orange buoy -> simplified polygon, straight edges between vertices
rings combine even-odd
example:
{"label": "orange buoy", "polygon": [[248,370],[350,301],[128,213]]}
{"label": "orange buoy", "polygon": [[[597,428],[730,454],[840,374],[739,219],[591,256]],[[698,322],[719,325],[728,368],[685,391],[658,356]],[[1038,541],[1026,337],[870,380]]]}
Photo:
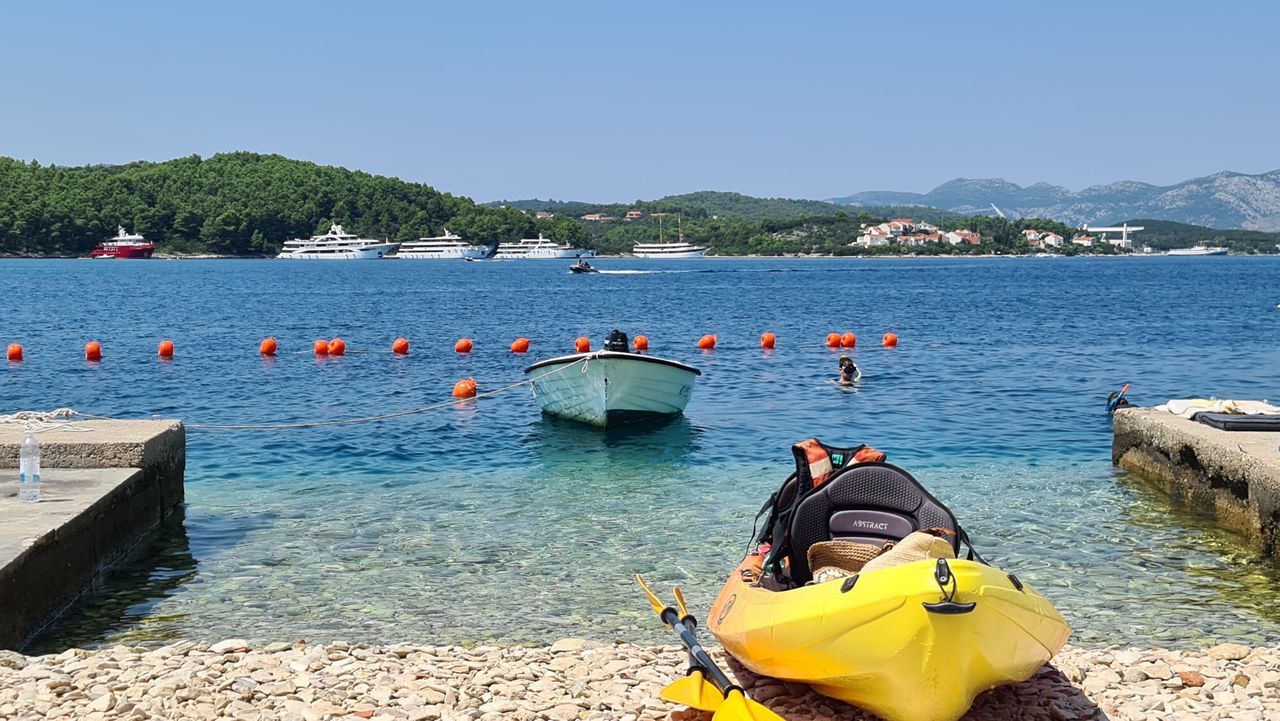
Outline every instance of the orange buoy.
{"label": "orange buoy", "polygon": [[856,346],[857,339],[857,335],[851,332],[847,332],[841,335],[840,342],[841,347],[846,348],[852,348]]}
{"label": "orange buoy", "polygon": [[470,377],[457,382],[454,387],[451,395],[456,398],[471,398],[475,396],[477,391],[476,381]]}
{"label": "orange buoy", "polygon": [[826,346],[829,348],[836,348],[840,347],[841,337],[839,333],[833,333],[828,334],[826,337]]}
{"label": "orange buoy", "polygon": [[19,362],[23,360],[23,349],[22,345],[15,343],[7,345],[7,360],[11,362]]}
{"label": "orange buoy", "polygon": [[275,356],[277,349],[277,342],[273,337],[268,337],[261,342],[259,349],[261,355],[268,356]]}
{"label": "orange buoy", "polygon": [[897,347],[898,341],[898,336],[891,332],[884,335],[882,341],[884,347],[889,348]]}
{"label": "orange buoy", "polygon": [[772,349],[775,347],[776,339],[776,335],[772,332],[764,332],[760,338],[760,344],[763,349]]}
{"label": "orange buoy", "polygon": [[527,353],[530,347],[530,342],[528,338],[522,337],[518,338],[511,344],[510,351],[514,353]]}
{"label": "orange buoy", "polygon": [[582,353],[590,352],[590,340],[586,337],[578,337],[575,341],[575,348],[577,352]]}
{"label": "orange buoy", "polygon": [[102,356],[101,347],[100,343],[96,341],[91,341],[86,344],[85,349],[85,357],[87,361],[100,361]]}
{"label": "orange buoy", "polygon": [[315,355],[320,356],[327,356],[329,353],[329,342],[323,339],[317,339],[313,346]]}
{"label": "orange buoy", "polygon": [[636,351],[644,351],[649,349],[649,340],[647,336],[643,335],[636,335],[633,340],[633,346]]}
{"label": "orange buoy", "polygon": [[161,340],[158,345],[158,355],[159,357],[168,359],[173,357],[174,353],[174,343],[169,340]]}
{"label": "orange buoy", "polygon": [[341,356],[345,354],[345,342],[340,338],[335,338],[329,341],[327,350],[329,355],[336,356]]}
{"label": "orange buoy", "polygon": [[401,355],[406,355],[409,351],[409,342],[406,338],[398,337],[393,342],[392,349],[394,354]]}
{"label": "orange buoy", "polygon": [[705,350],[714,349],[716,344],[716,335],[707,334],[700,338],[697,344],[698,348]]}
{"label": "orange buoy", "polygon": [[455,343],[454,350],[458,353],[469,353],[473,348],[473,343],[471,339],[467,338],[462,338]]}

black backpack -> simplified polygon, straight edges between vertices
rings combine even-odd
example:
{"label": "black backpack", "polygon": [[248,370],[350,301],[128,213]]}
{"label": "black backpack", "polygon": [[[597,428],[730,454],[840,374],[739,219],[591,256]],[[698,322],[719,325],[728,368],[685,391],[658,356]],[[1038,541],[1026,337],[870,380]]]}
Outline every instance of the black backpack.
{"label": "black backpack", "polygon": [[958,557],[961,541],[970,548],[968,558],[982,561],[950,510],[935,498],[904,470],[883,462],[885,455],[865,445],[848,448],[829,446],[811,438],[791,447],[797,468],[763,506],[756,520],[767,513],[765,524],[752,543],[770,546],[763,563],[763,574],[782,588],[799,587],[811,579],[807,558],[808,548],[816,542],[840,539],[872,544],[895,543],[912,531],[939,529],[949,538]]}

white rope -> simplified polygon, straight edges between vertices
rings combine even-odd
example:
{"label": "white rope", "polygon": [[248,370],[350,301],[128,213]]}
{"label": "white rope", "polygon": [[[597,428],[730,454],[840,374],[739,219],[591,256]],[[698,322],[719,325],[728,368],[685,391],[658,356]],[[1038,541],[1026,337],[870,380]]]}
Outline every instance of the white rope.
{"label": "white rope", "polygon": [[[494,396],[525,385],[532,385],[534,379],[525,379],[518,382],[480,393],[467,399],[455,399],[417,408],[372,416],[324,421],[288,423],[246,424],[223,425],[213,424],[188,424],[186,428],[194,430],[228,431],[249,430],[282,430],[344,426],[375,422],[424,413],[449,407],[461,402]],[[0,415],[0,423],[44,424],[36,432],[57,428],[66,430],[89,431],[93,429],[72,426],[69,420],[74,417],[98,420],[118,420],[110,418],[85,414],[70,408],[60,408],[49,412],[24,411],[8,415]],[[541,375],[539,379],[563,372],[579,364],[585,366],[588,360],[596,353]]]}
{"label": "white rope", "polygon": [[531,384],[532,380],[523,380],[507,386],[477,394],[468,399],[455,399],[417,408],[374,416],[326,421],[295,423],[231,425],[189,424],[187,428],[197,430],[278,430],[344,426],[375,422],[424,413],[452,406],[460,402],[493,396],[524,385]]}
{"label": "white rope", "polygon": [[77,432],[87,432],[93,429],[76,426],[70,421],[74,416],[87,417],[71,408],[58,408],[51,411],[21,411],[10,414],[0,414],[0,424],[20,424],[35,433],[39,433],[54,430],[61,430]]}

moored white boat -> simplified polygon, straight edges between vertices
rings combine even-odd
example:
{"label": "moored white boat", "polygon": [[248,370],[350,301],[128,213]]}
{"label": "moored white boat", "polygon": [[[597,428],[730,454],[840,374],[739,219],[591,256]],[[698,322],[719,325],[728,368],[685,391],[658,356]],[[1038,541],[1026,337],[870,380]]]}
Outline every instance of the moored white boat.
{"label": "moored white boat", "polygon": [[308,239],[294,239],[285,242],[277,258],[286,259],[339,259],[374,260],[382,258],[396,250],[398,243],[361,238],[344,230],[342,226],[335,223],[326,234],[312,237]]}
{"label": "moored white boat", "polygon": [[492,247],[469,244],[458,235],[450,233],[446,227],[442,236],[423,238],[402,243],[395,256],[396,258],[415,259],[476,259],[485,257]]}
{"label": "moored white boat", "polygon": [[523,239],[516,243],[503,243],[499,245],[494,258],[499,260],[528,259],[590,258],[595,256],[595,251],[574,248],[568,244],[560,245],[551,240],[544,238],[540,232],[537,239]]}
{"label": "moored white boat", "polygon": [[1170,256],[1198,256],[1221,255],[1227,255],[1230,250],[1225,247],[1208,247],[1204,245],[1198,245],[1188,248],[1183,248],[1171,249],[1166,254]]}
{"label": "moored white boat", "polygon": [[[690,398],[695,380],[701,371],[693,367],[676,361],[625,351],[605,349],[597,352],[579,353],[541,361],[524,369],[530,377],[534,394],[543,412],[600,427],[607,427],[669,418],[682,413]],[[621,347],[627,348],[623,339]]]}

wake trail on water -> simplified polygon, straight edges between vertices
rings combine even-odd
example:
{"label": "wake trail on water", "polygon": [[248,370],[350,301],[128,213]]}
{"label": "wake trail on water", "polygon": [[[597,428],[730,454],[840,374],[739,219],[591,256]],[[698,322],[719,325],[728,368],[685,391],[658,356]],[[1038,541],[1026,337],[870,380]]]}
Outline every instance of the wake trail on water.
{"label": "wake trail on water", "polygon": [[721,269],[656,269],[650,270],[628,269],[597,269],[597,273],[601,274],[616,275],[676,274],[721,274],[728,273],[732,274],[753,273],[801,273],[822,272],[841,272],[843,269],[803,269],[799,268],[793,269],[733,269],[723,268]]}

